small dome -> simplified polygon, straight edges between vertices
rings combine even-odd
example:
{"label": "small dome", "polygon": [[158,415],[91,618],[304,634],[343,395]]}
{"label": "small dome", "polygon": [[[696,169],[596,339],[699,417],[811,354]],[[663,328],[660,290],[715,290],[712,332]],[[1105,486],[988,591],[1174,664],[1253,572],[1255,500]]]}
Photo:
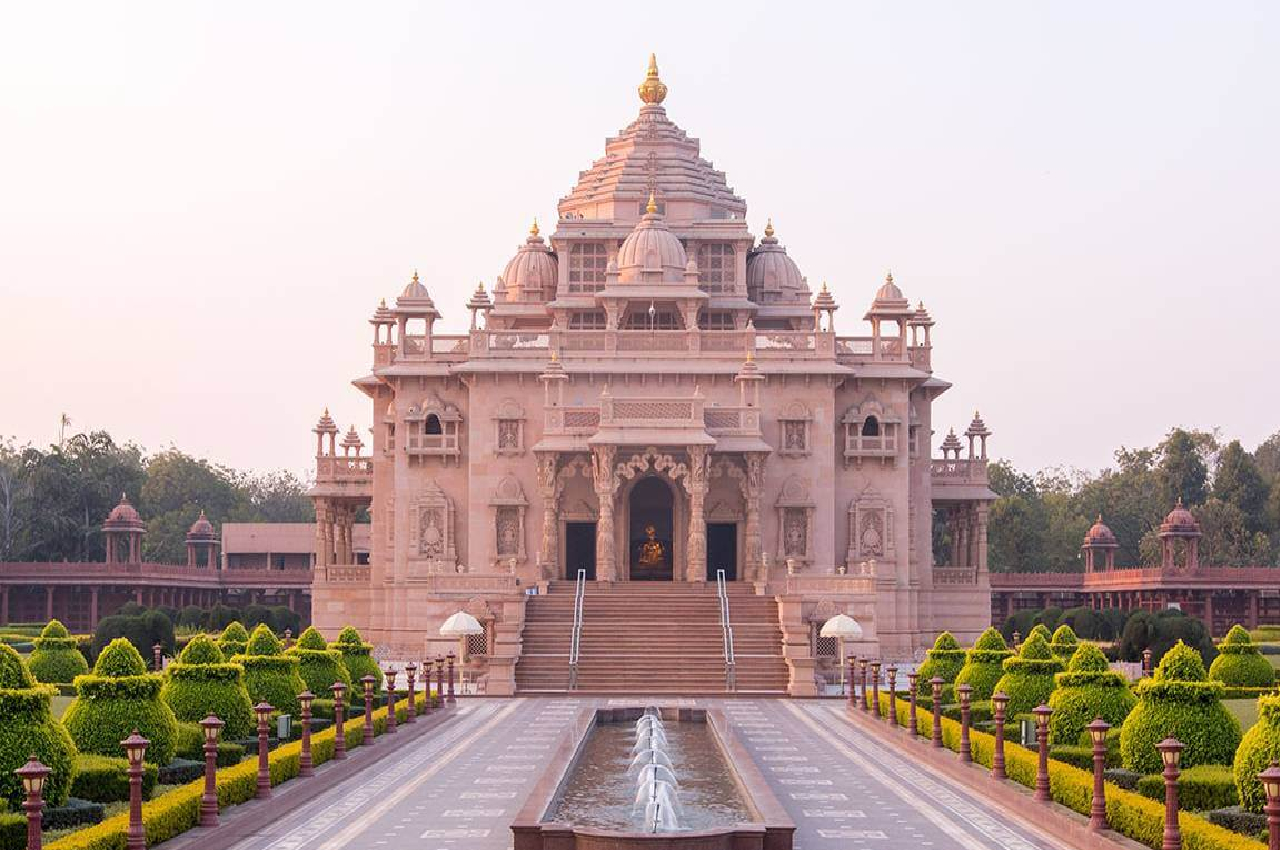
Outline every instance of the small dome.
{"label": "small dome", "polygon": [[636,282],[644,279],[644,273],[661,273],[661,280],[665,282],[682,282],[688,261],[687,253],[680,241],[668,228],[662,215],[658,213],[655,199],[651,193],[646,213],[634,229],[623,242],[617,254],[617,265],[623,282]]}
{"label": "small dome", "polygon": [[138,512],[128,500],[126,494],[122,492],[120,501],[110,512],[103,526],[104,530],[142,530],[144,525]]}
{"label": "small dome", "polygon": [[1194,516],[1183,504],[1180,497],[1175,507],[1165,518],[1160,527],[1160,535],[1187,536],[1198,536],[1200,532],[1200,527]]}
{"label": "small dome", "polygon": [[891,302],[906,301],[905,297],[900,289],[895,283],[893,279],[892,272],[888,272],[884,283],[877,291],[875,298],[875,302]]}
{"label": "small dome", "polygon": [[1111,529],[1103,523],[1102,516],[1103,515],[1099,514],[1094,524],[1091,526],[1086,535],[1084,541],[1085,546],[1112,546],[1117,545],[1115,536]]}
{"label": "small dome", "polygon": [[810,290],[796,263],[792,260],[774,235],[774,230],[771,221],[766,225],[765,236],[747,258],[746,283],[749,298],[758,303],[796,302],[809,302]]}
{"label": "small dome", "polygon": [[418,273],[415,269],[411,282],[406,285],[400,296],[401,299],[424,300],[430,300],[429,294],[426,288],[420,281]]}
{"label": "small dome", "polygon": [[313,429],[313,433],[328,433],[337,434],[339,430],[337,425],[330,415],[328,408],[326,407],[321,417]]}
{"label": "small dome", "polygon": [[502,289],[498,300],[507,302],[524,301],[544,301],[554,298],[558,275],[558,265],[556,257],[539,234],[538,226],[535,221],[525,242],[506,266],[502,276]]}
{"label": "small dome", "polygon": [[204,510],[202,509],[198,518],[190,527],[187,535],[188,539],[195,540],[213,539],[216,535],[213,525],[208,519]]}

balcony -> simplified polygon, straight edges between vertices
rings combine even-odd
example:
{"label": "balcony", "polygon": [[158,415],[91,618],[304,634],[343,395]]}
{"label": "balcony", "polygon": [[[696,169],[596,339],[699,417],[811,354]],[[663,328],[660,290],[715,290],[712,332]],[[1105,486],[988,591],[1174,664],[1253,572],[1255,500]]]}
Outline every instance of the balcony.
{"label": "balcony", "polygon": [[347,496],[361,498],[368,498],[372,496],[373,482],[373,459],[367,456],[349,455],[341,455],[335,456],[323,455],[316,458],[316,475],[315,486],[312,490],[312,495],[337,496]]}
{"label": "balcony", "polygon": [[996,495],[990,491],[987,466],[987,461],[980,459],[933,459],[931,463],[931,481],[934,501],[993,501]]}

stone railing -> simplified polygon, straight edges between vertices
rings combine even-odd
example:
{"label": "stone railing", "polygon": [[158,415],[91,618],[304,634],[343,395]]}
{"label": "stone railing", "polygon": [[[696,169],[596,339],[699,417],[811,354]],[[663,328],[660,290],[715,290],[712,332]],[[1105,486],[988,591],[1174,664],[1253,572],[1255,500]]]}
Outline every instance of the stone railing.
{"label": "stone railing", "polygon": [[704,400],[700,397],[672,397],[618,398],[603,395],[600,400],[600,421],[602,425],[615,423],[643,421],[647,424],[660,424],[669,423],[683,425],[693,422],[703,427],[704,417]]}
{"label": "stone railing", "polygon": [[139,584],[168,584],[209,589],[253,587],[296,588],[311,586],[313,574],[311,568],[263,569],[238,568],[218,569],[180,565],[143,563],[127,564],[108,564],[100,562],[2,562],[0,566],[0,584],[76,584],[97,585],[118,583],[126,585]]}
{"label": "stone railing", "polygon": [[935,566],[932,571],[934,586],[971,586],[977,584],[977,570],[973,567],[941,567]]}
{"label": "stone railing", "polygon": [[323,568],[325,580],[330,583],[368,583],[371,573],[369,564],[347,564],[345,565],[330,565]]}
{"label": "stone railing", "polygon": [[1116,590],[1130,590],[1141,587],[1192,587],[1214,589],[1250,587],[1273,590],[1280,588],[1280,568],[1258,567],[1200,567],[1194,569],[1151,567],[1101,570],[1090,573],[1039,572],[991,573],[992,590],[1015,592],[1066,590],[1106,592]]}
{"label": "stone railing", "polygon": [[316,458],[316,484],[352,483],[371,486],[373,474],[373,459],[367,456],[343,455],[333,456],[323,455]]}
{"label": "stone railing", "polygon": [[706,429],[710,434],[720,436],[733,434],[760,435],[760,411],[754,407],[731,406],[704,407],[703,416]]}
{"label": "stone railing", "polygon": [[985,485],[988,481],[987,461],[980,459],[933,459],[931,463],[931,474],[933,487],[944,486],[951,484],[976,484]]}

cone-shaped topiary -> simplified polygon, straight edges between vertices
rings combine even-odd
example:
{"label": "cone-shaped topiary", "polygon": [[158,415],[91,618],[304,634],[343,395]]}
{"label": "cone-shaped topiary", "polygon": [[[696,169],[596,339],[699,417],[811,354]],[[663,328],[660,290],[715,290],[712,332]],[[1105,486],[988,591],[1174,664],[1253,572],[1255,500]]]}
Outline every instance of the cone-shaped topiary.
{"label": "cone-shaped topiary", "polygon": [[1234,778],[1242,807],[1247,811],[1261,812],[1266,800],[1265,793],[1256,777],[1263,770],[1274,760],[1280,757],[1280,695],[1268,694],[1258,698],[1258,720],[1244,735],[1236,752],[1233,765]]}
{"label": "cone-shaped topiary", "polygon": [[978,701],[990,699],[1003,672],[1002,663],[1014,654],[1008,649],[1003,637],[997,629],[989,627],[982,634],[965,656],[965,663],[955,679],[955,685],[968,684],[973,688],[971,699]]}
{"label": "cone-shaped topiary", "polygon": [[227,740],[248,739],[253,733],[255,723],[252,707],[244,682],[244,668],[238,664],[227,663],[214,640],[205,634],[193,637],[176,661],[167,668],[161,696],[170,706],[179,721],[198,722],[211,712],[226,723],[221,735]]}
{"label": "cone-shaped topiary", "polygon": [[1228,687],[1272,687],[1275,683],[1275,672],[1270,662],[1263,657],[1246,630],[1237,624],[1231,628],[1222,643],[1218,645],[1219,653],[1209,668],[1209,680],[1221,682]]}
{"label": "cone-shaped topiary", "polygon": [[1050,643],[1051,652],[1066,664],[1072,658],[1078,646],[1077,636],[1072,628],[1065,624],[1060,626],[1053,632]]}
{"label": "cone-shaped topiary", "polygon": [[233,621],[226,626],[217,642],[220,650],[225,660],[244,653],[249,638],[249,634],[243,625],[238,621]]}
{"label": "cone-shaped topiary", "polygon": [[1040,631],[1034,629],[1024,642],[1018,654],[1003,661],[1003,674],[994,689],[1010,696],[1006,715],[1011,718],[1029,712],[1040,704],[1047,702],[1055,686],[1054,675],[1063,671],[1063,663],[1053,655],[1045,636],[1047,629]]}
{"label": "cone-shaped topiary", "polygon": [[1037,623],[1025,637],[1024,640],[1028,639],[1034,635],[1039,635],[1048,643],[1052,643],[1052,636],[1046,625],[1042,623]]}
{"label": "cone-shaped topiary", "polygon": [[146,754],[146,761],[160,765],[167,765],[173,759],[178,732],[177,721],[169,705],[159,697],[163,682],[161,674],[148,674],[142,656],[126,638],[117,638],[108,645],[99,656],[92,673],[78,677],[75,681],[77,696],[65,711],[62,719],[81,752],[118,757],[124,752],[119,743],[136,730],[151,742]]}
{"label": "cone-shaped topiary", "polygon": [[25,797],[20,781],[13,771],[24,765],[32,753],[52,771],[45,786],[44,799],[52,805],[61,805],[66,799],[73,779],[76,748],[63,724],[52,716],[50,702],[57,689],[38,684],[17,652],[7,644],[0,644],[0,810],[6,801],[11,811],[20,811],[19,806]]}
{"label": "cone-shaped topiary", "polygon": [[76,639],[71,637],[64,625],[56,619],[48,623],[34,642],[34,650],[28,660],[29,669],[39,682],[49,684],[72,683],[75,677],[89,672],[88,662],[78,648]]}
{"label": "cone-shaped topiary", "polygon": [[340,652],[342,662],[353,683],[358,682],[366,675],[372,675],[376,681],[374,692],[381,692],[383,677],[378,663],[372,656],[373,645],[365,643],[355,627],[347,626],[341,630],[336,641],[328,646]]}
{"label": "cone-shaped topiary", "polygon": [[282,644],[268,626],[261,624],[254,629],[248,640],[244,654],[232,657],[231,661],[244,667],[245,675],[244,682],[250,698],[254,703],[265,700],[278,712],[298,715],[300,708],[297,696],[307,688],[298,672],[299,664],[297,657],[285,655]]}
{"label": "cone-shaped topiary", "polygon": [[342,656],[339,650],[329,648],[322,634],[314,627],[308,627],[301,635],[296,645],[287,650],[287,654],[297,657],[300,663],[300,674],[307,687],[312,693],[322,697],[328,697],[334,682],[342,682],[350,689],[352,684],[351,677],[342,661]]}
{"label": "cone-shaped topiary", "polygon": [[1125,768],[1143,773],[1154,773],[1161,769],[1161,758],[1154,746],[1162,739],[1172,736],[1185,744],[1180,763],[1187,768],[1202,764],[1230,764],[1241,738],[1240,724],[1220,702],[1225,689],[1221,683],[1208,681],[1200,654],[1180,640],[1164,656],[1151,679],[1142,681],[1137,688],[1138,703],[1125,720],[1121,734],[1121,756]]}
{"label": "cone-shaped topiary", "polygon": [[1137,701],[1123,676],[1111,670],[1102,651],[1092,644],[1081,644],[1071,658],[1067,671],[1055,676],[1056,686],[1047,703],[1054,710],[1050,720],[1051,742],[1055,745],[1076,746],[1087,725],[1098,716],[1116,728],[1125,720]]}

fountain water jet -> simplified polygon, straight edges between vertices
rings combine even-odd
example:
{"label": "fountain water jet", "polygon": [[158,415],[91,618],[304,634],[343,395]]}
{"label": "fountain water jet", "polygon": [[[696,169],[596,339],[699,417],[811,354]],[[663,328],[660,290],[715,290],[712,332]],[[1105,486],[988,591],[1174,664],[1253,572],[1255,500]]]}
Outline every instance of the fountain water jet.
{"label": "fountain water jet", "polygon": [[635,729],[636,739],[632,749],[634,756],[627,773],[636,775],[637,787],[633,810],[643,808],[644,814],[643,828],[646,832],[675,831],[680,829],[681,808],[677,795],[678,786],[667,752],[667,740],[662,721],[655,708],[647,708],[645,714],[637,721]]}

